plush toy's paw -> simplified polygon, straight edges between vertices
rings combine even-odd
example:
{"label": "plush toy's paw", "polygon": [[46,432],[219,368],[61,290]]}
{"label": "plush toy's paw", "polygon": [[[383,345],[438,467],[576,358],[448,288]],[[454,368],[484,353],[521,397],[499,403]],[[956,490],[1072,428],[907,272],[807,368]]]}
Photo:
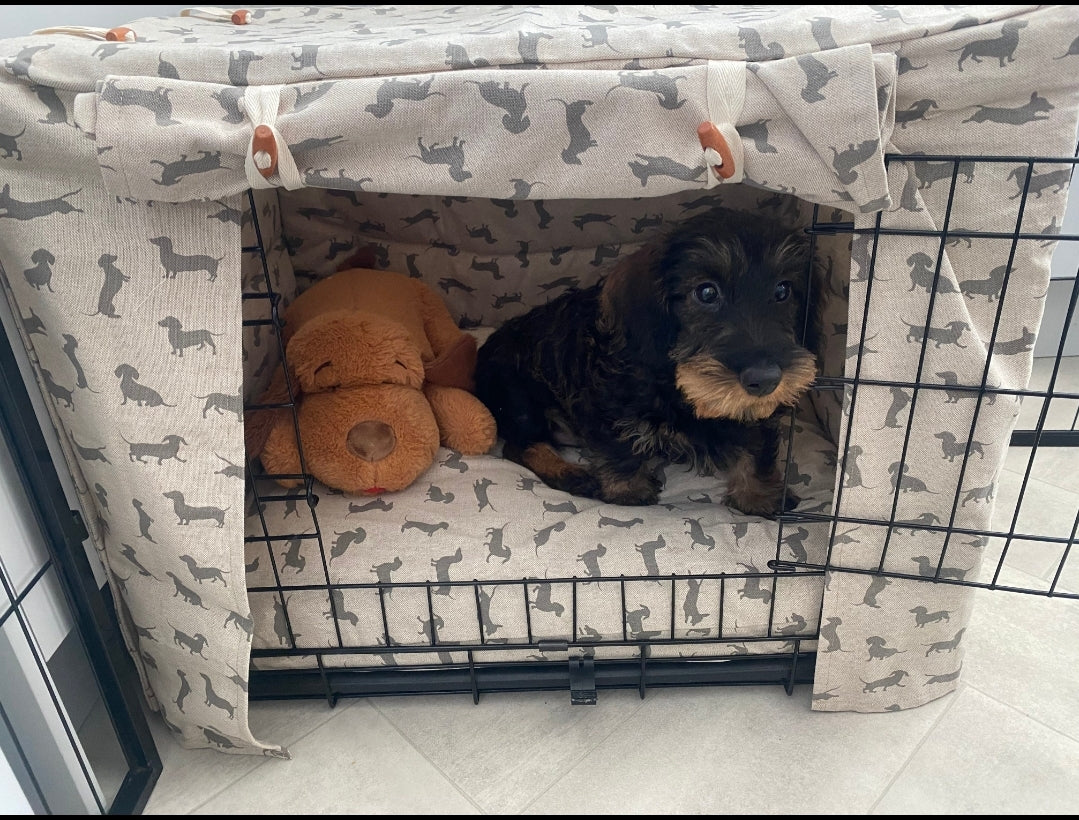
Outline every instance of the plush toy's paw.
{"label": "plush toy's paw", "polygon": [[494,418],[486,406],[474,395],[458,388],[435,385],[425,385],[424,390],[438,424],[442,445],[467,455],[486,454],[493,448],[497,437],[497,428]]}

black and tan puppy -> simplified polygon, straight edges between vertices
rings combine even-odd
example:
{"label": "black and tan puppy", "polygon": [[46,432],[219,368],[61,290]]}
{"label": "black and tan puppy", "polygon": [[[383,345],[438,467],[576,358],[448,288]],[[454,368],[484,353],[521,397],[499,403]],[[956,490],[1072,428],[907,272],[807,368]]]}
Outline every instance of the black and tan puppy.
{"label": "black and tan puppy", "polygon": [[[571,291],[504,324],[479,348],[475,392],[495,415],[506,457],[532,470],[553,488],[619,505],[656,504],[662,481],[653,468],[657,460],[694,464],[699,471],[727,475],[728,503],[744,513],[772,517],[799,500],[785,491],[777,462],[780,409],[795,404],[814,380],[818,367],[812,344],[801,341],[816,323],[807,317],[807,303],[817,292],[807,235],[780,227],[760,216],[717,208],[684,222],[618,264],[593,287]],[[589,465],[567,462],[555,448],[567,431],[588,457]]]}

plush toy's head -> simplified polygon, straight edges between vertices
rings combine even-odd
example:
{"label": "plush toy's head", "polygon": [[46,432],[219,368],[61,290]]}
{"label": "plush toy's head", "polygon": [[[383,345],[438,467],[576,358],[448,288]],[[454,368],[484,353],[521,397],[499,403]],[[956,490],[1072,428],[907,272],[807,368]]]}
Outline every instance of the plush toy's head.
{"label": "plush toy's head", "polygon": [[[432,464],[440,444],[467,454],[486,453],[496,441],[494,418],[471,392],[476,352],[476,339],[459,329],[438,295],[420,281],[395,272],[356,268],[338,272],[307,289],[286,309],[282,334],[289,369],[280,369],[260,404],[287,403],[290,392],[296,397],[298,426],[287,408],[249,412],[246,418],[248,450],[286,487],[300,484],[299,473],[306,472],[328,486],[354,493],[374,494],[404,489]],[[295,427],[299,427],[302,450],[297,445]]]}

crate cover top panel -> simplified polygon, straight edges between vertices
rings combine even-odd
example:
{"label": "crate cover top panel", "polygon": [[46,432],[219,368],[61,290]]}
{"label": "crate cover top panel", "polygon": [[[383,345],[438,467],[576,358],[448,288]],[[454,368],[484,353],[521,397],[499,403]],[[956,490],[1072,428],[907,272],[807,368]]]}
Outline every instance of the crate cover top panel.
{"label": "crate cover top panel", "polygon": [[[24,320],[24,338],[68,454],[148,695],[185,743],[244,753],[282,753],[272,738],[255,739],[247,726],[246,672],[253,638],[244,566],[243,487],[227,466],[243,465],[239,194],[250,188],[312,188],[513,200],[657,197],[744,182],[855,213],[857,225],[940,230],[947,190],[931,186],[933,168],[884,164],[884,153],[1071,156],[1075,137],[1079,22],[1066,6],[807,6],[431,7],[258,8],[245,25],[193,16],[131,20],[134,40],[116,42],[56,32],[0,41],[0,260],[9,297]],[[833,572],[825,592],[814,708],[877,711],[915,706],[955,688],[963,654],[956,636],[970,604],[959,590]],[[912,252],[933,252],[937,241],[885,237],[872,255],[863,235],[852,247],[849,339],[875,339],[864,378],[913,379],[918,353],[895,307],[908,297]],[[1031,342],[995,350],[993,305],[965,300],[958,287],[997,266],[974,248],[948,250],[943,270],[954,291],[940,293],[932,324],[965,326],[962,345],[928,351],[941,375],[944,355],[966,384],[978,384],[992,348],[991,384],[1021,390],[1029,377]],[[836,478],[847,515],[889,520],[892,497],[889,485],[888,389],[860,391],[850,443],[868,456]],[[999,342],[1028,339],[1039,324],[1051,249],[1028,243],[1018,250]],[[1016,177],[1010,166],[976,178],[951,215],[962,227],[1012,231],[1003,203],[1015,206]],[[194,323],[215,329],[216,355],[192,362],[146,341],[163,339],[162,319],[182,306]],[[962,479],[971,488],[992,486],[1014,417],[1009,400],[982,408],[978,437],[998,443]],[[923,391],[920,414],[969,437],[972,421],[966,405],[945,405],[938,391]],[[184,439],[183,462],[168,456],[156,471],[126,456],[130,442],[160,442],[172,434]],[[1068,186],[1046,182],[1029,205],[1038,229],[1061,222]],[[899,646],[914,628],[902,671],[864,650],[869,637],[889,634]],[[911,444],[911,474],[950,479],[930,434],[931,448]],[[878,545],[868,531],[835,548],[836,564],[859,565]],[[266,179],[251,147],[257,126],[269,128],[279,167]],[[916,493],[898,517],[949,516],[948,504]],[[179,252],[200,258],[209,276],[178,276],[167,261]],[[989,518],[984,495],[960,511],[962,526],[984,530]],[[222,517],[176,523],[189,501]],[[722,138],[705,151],[697,135],[704,122]],[[950,621],[916,622],[915,610],[950,613]],[[954,642],[954,651],[927,654],[920,646]],[[932,539],[904,533],[929,554]],[[868,295],[871,265],[878,289]],[[136,393],[151,382],[158,395]]]}

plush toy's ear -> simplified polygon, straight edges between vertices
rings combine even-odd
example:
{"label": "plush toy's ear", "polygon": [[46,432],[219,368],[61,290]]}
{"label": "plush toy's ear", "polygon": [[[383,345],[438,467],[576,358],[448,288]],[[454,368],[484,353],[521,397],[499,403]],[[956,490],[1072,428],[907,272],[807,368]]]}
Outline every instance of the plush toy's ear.
{"label": "plush toy's ear", "polygon": [[[248,456],[261,458],[264,468],[271,473],[299,473],[301,469],[299,453],[292,424],[292,408],[245,409],[244,418],[245,443]],[[291,396],[284,368],[279,366],[272,380],[256,404],[281,404],[300,401],[300,388],[293,378]],[[299,480],[284,480],[278,482],[289,487],[299,484]]]}
{"label": "plush toy's ear", "polygon": [[425,333],[436,358],[426,366],[426,382],[470,391],[474,390],[474,380],[477,346],[474,338],[460,329],[442,299],[432,289],[413,279],[416,284],[416,290]]}
{"label": "plush toy's ear", "polygon": [[304,323],[289,340],[286,349],[290,366],[303,390],[309,394],[340,387],[385,383],[400,384],[419,389],[424,380],[424,366],[420,355],[406,329],[398,323],[382,317],[348,309],[328,312]]}

